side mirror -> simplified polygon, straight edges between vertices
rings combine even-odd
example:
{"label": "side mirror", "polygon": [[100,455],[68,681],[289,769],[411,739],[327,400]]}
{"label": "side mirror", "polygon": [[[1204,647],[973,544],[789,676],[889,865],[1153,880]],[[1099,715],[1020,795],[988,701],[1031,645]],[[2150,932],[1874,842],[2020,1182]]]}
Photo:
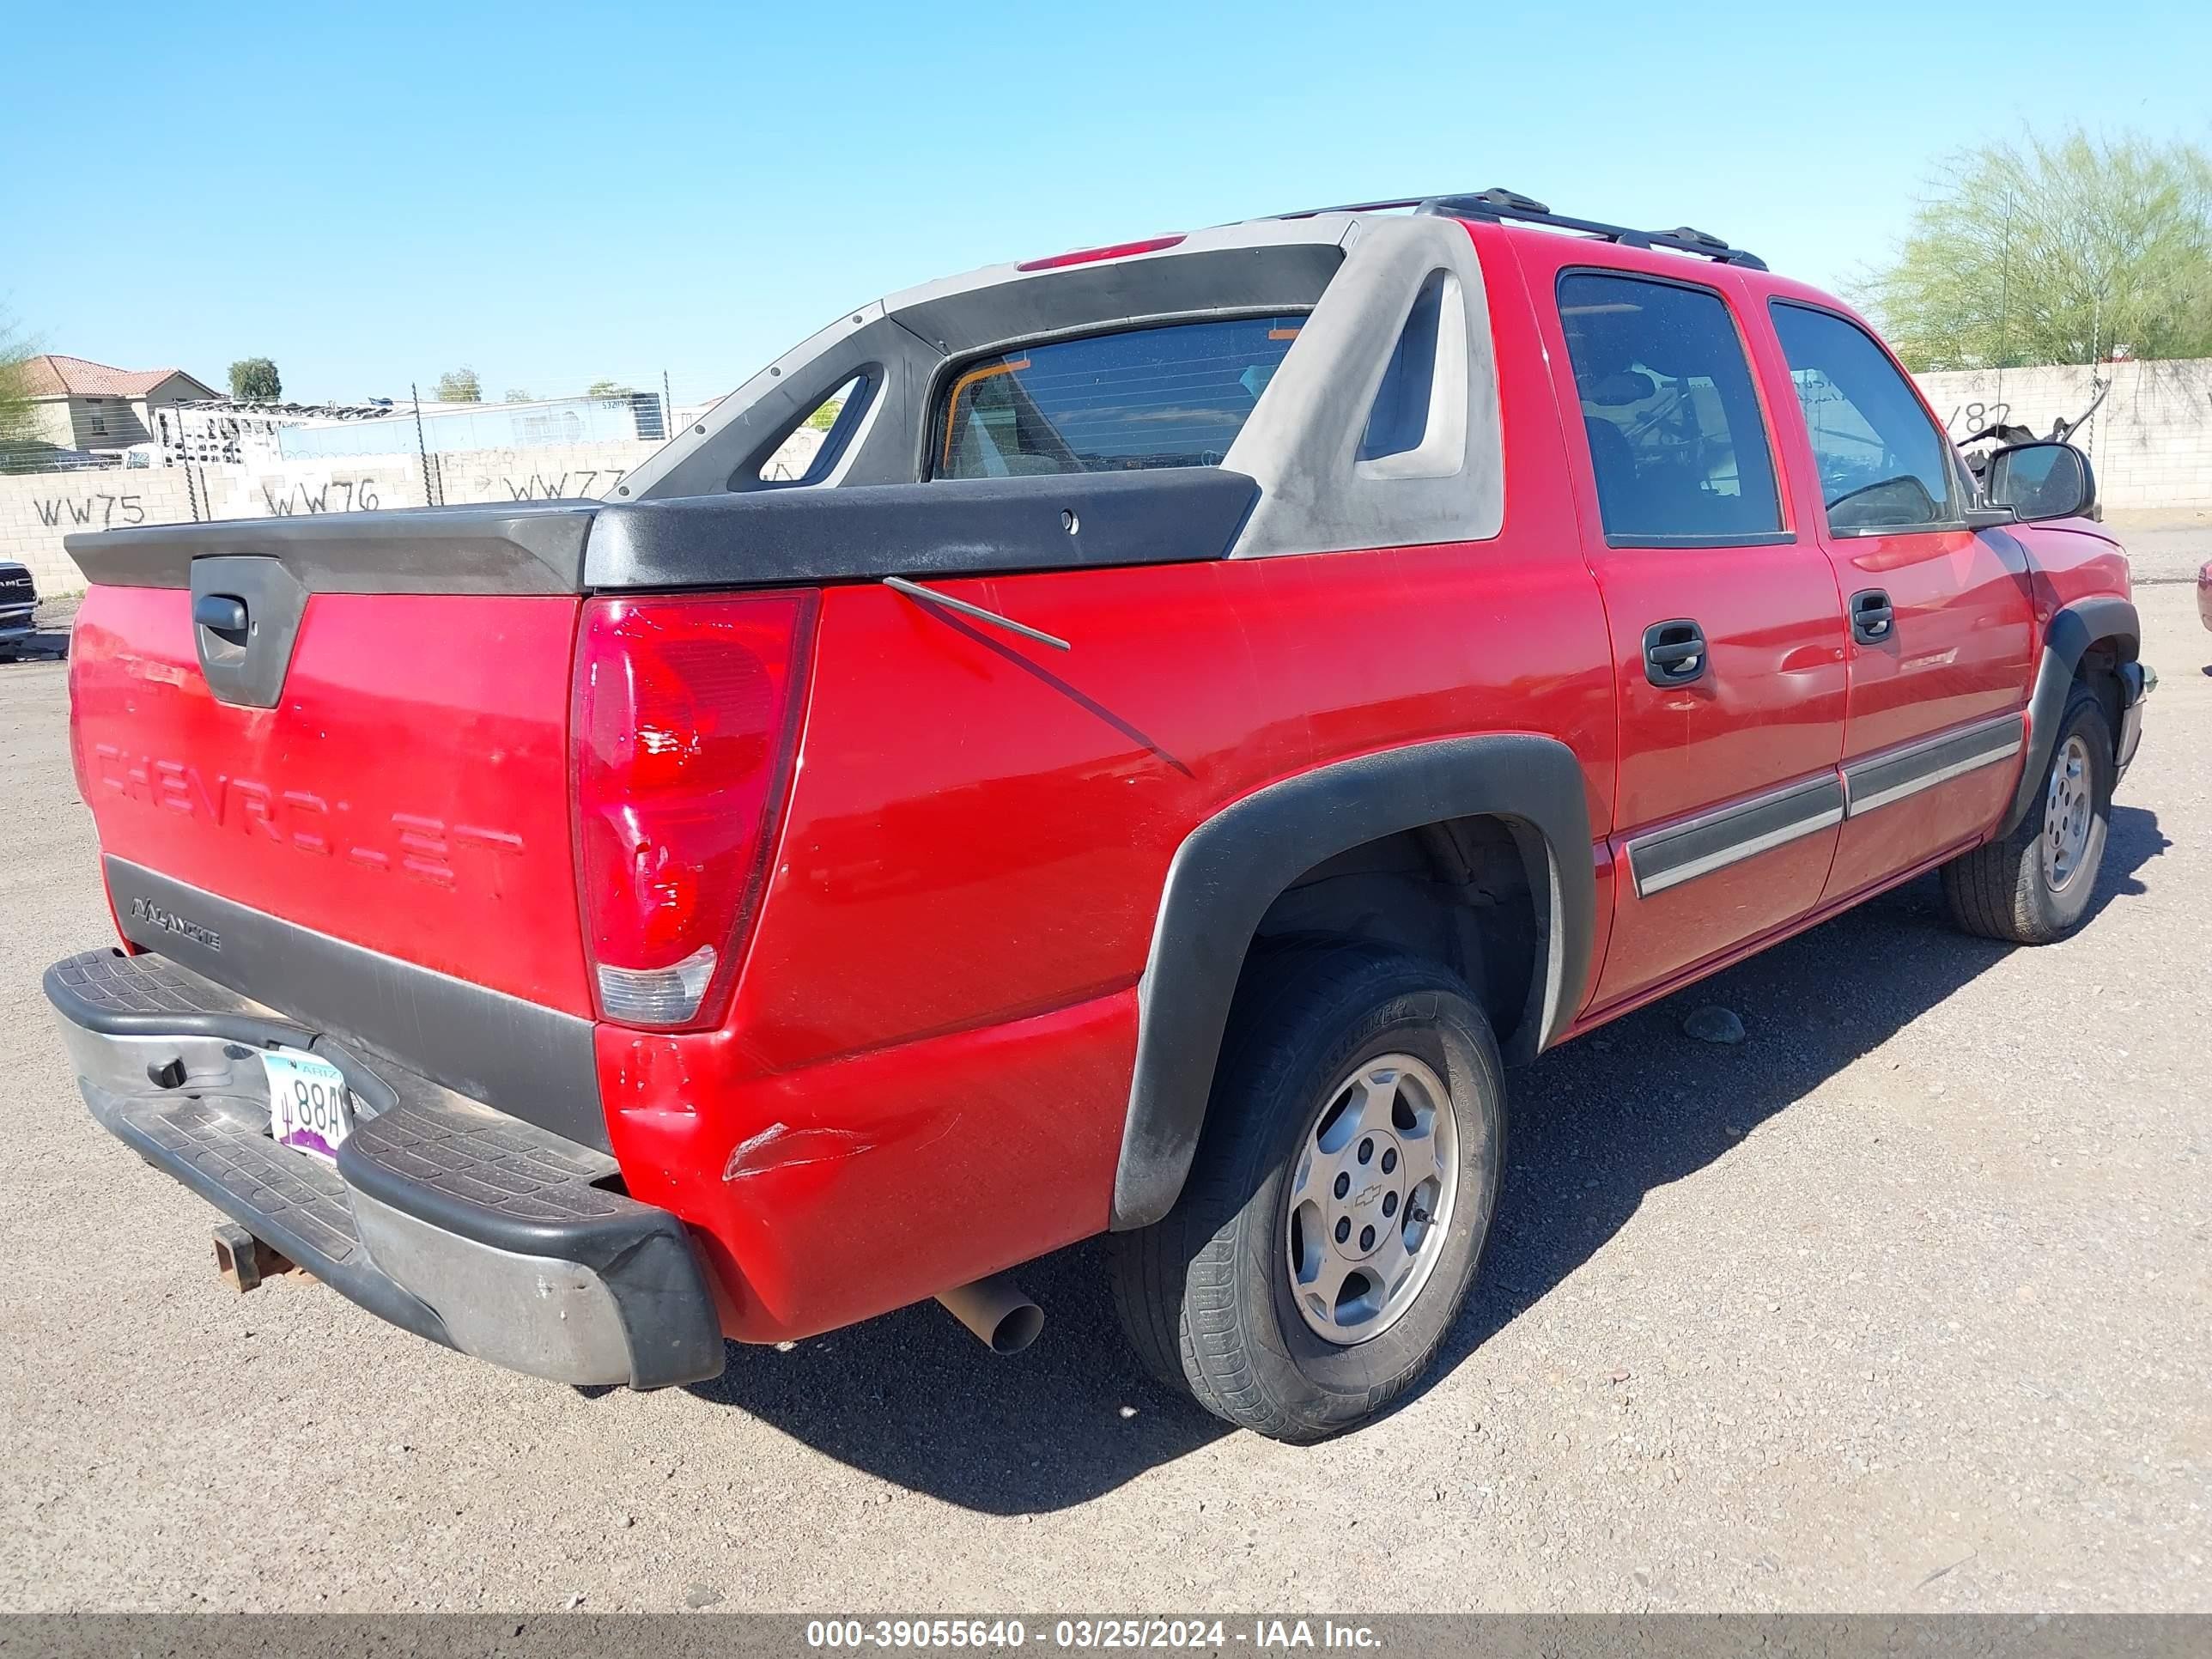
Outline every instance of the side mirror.
{"label": "side mirror", "polygon": [[1984,477],[1986,499],[1992,506],[2011,507],[2019,521],[2030,522],[2078,516],[2094,516],[2097,490],[2090,462],[2085,453],[2067,443],[2047,440],[2000,448],[1990,457]]}

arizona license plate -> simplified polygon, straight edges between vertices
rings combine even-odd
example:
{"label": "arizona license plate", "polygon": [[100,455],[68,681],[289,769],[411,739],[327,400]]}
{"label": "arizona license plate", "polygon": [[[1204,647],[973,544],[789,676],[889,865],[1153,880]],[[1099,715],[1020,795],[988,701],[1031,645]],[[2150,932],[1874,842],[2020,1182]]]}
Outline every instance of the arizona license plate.
{"label": "arizona license plate", "polygon": [[278,1048],[261,1052],[271,1098],[271,1134],[277,1142],[326,1159],[332,1158],[351,1130],[353,1115],[343,1073],[331,1063],[301,1051]]}

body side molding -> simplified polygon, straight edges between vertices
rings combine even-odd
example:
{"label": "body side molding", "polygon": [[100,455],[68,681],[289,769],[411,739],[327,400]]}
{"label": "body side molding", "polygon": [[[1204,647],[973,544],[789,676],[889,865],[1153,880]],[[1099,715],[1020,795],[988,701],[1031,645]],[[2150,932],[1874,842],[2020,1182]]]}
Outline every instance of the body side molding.
{"label": "body side molding", "polygon": [[2131,602],[2108,595],[2081,599],[2058,610],[2048,626],[2033,689],[2029,700],[2027,751],[2014,799],[1995,833],[2001,837],[2012,832],[2042,799],[2045,778],[2073,679],[2082,655],[2099,640],[2114,640],[2122,662],[2135,661],[2139,651],[2140,623]]}
{"label": "body side molding", "polygon": [[1638,898],[1644,898],[1841,823],[1845,812],[1842,781],[1832,771],[1813,779],[1802,780],[1630,840],[1624,846]]}
{"label": "body side molding", "polygon": [[1553,1042],[1577,1012],[1589,977],[1595,918],[1595,882],[1583,771],[1573,751],[1556,738],[1514,732],[1423,742],[1329,764],[1271,785],[1229,805],[1194,829],[1177,850],[1166,877],[1147,965],[1139,986],[1139,1042],[1115,1182],[1111,1226],[1127,1231],[1164,1216],[1180,1193],[1202,1127],[1231,1001],[1249,944],[1267,908],[1298,876],[1334,854],[1423,824],[1486,814],[1506,821],[1528,863],[1541,937],[1541,966],[1512,1048],[1528,1055]]}
{"label": "body side molding", "polygon": [[1984,767],[2007,761],[2018,752],[2023,740],[2023,715],[2017,711],[1850,762],[1843,769],[1848,816],[1856,817]]}

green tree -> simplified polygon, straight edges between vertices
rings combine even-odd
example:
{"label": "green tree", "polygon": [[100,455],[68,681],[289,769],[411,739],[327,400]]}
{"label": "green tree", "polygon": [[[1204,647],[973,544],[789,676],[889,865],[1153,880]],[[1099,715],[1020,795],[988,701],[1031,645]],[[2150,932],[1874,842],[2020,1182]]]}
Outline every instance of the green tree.
{"label": "green tree", "polygon": [[6,470],[6,464],[18,446],[29,441],[33,410],[25,370],[33,352],[30,343],[21,337],[5,313],[0,313],[0,470]]}
{"label": "green tree", "polygon": [[435,395],[437,401],[453,403],[477,403],[483,400],[481,384],[476,371],[472,368],[464,366],[442,373],[436,384]]}
{"label": "green tree", "polygon": [[275,402],[282,399],[282,384],[277,367],[270,358],[261,356],[236,361],[229,366],[228,377],[233,398],[242,402]]}
{"label": "green tree", "polygon": [[532,397],[530,392],[524,388],[508,388],[505,394],[504,401],[511,404],[532,401]]}
{"label": "green tree", "polygon": [[2100,142],[2075,129],[2054,142],[1988,144],[1952,158],[1939,191],[1917,209],[1894,262],[1857,290],[1905,362],[1914,369],[2100,362],[2119,346],[2144,359],[2212,356],[2212,158],[2192,143],[2155,143],[2133,136]]}
{"label": "green tree", "polygon": [[586,395],[592,397],[623,396],[630,395],[635,389],[627,385],[611,380],[601,380],[593,382],[586,388]]}

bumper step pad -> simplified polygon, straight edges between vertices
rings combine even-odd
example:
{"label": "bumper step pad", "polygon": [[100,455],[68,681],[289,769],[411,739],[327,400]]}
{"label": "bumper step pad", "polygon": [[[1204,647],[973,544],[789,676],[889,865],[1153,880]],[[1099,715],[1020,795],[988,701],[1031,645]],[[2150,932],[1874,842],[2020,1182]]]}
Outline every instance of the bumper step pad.
{"label": "bumper step pad", "polygon": [[153,955],[127,956],[118,950],[86,951],[57,963],[49,970],[49,982],[65,988],[82,1008],[107,1017],[101,1024],[142,1015],[163,1030],[177,1030],[176,1016],[194,1019],[212,1016],[260,1015],[275,1024],[281,1024],[249,1000]]}
{"label": "bumper step pad", "polygon": [[485,1108],[403,1104],[392,1111],[360,1121],[349,1141],[355,1158],[374,1163],[393,1177],[439,1193],[453,1204],[472,1206],[525,1223],[559,1224],[613,1220],[641,1207],[625,1197],[592,1184],[617,1175],[614,1158]]}
{"label": "bumper step pad", "polygon": [[354,1260],[359,1250],[343,1184],[332,1167],[286,1149],[213,1104],[181,1097],[173,1103],[118,1103],[110,1129],[151,1146],[161,1164],[185,1164],[214,1186],[235,1195],[282,1237],[267,1238],[271,1243],[306,1246],[313,1258],[337,1267]]}
{"label": "bumper step pad", "polygon": [[[107,1128],[312,1274],[387,1320],[441,1343],[558,1380],[657,1387],[716,1375],[723,1361],[719,1322],[696,1254],[678,1218],[610,1188],[618,1165],[606,1154],[443,1090],[400,1067],[289,1020],[159,957],[100,951],[69,958],[48,969],[45,988],[80,1060],[80,1085],[95,1117]],[[255,1049],[277,1043],[313,1051],[340,1065],[362,1109],[335,1165],[272,1140]],[[134,1080],[149,1039],[188,1039],[237,1063],[210,1087],[202,1062],[179,1087]],[[82,1055],[105,1038],[130,1053],[87,1075]]]}

